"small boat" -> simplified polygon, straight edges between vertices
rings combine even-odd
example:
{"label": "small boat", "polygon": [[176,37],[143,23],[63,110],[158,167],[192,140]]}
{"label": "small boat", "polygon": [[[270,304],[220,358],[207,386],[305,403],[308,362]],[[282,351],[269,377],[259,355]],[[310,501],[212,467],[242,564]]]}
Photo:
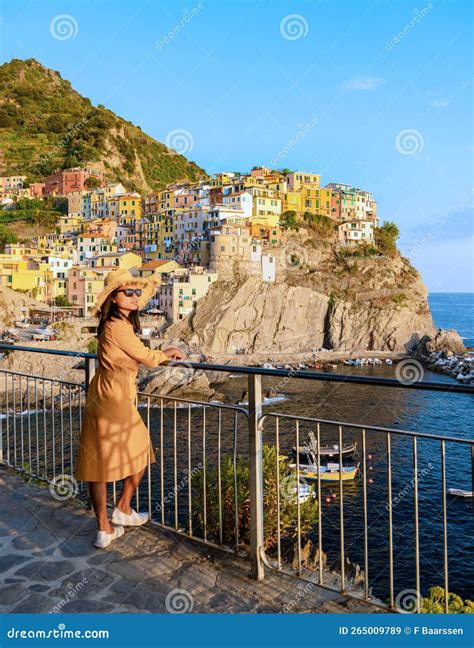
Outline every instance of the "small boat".
{"label": "small boat", "polygon": [[[317,466],[317,464],[299,464],[299,475],[308,480],[316,480],[336,482],[341,480],[344,481],[351,481],[355,479],[359,468],[359,464],[352,466],[342,466],[341,471],[338,463],[328,463],[327,466]],[[297,468],[296,462],[289,465],[290,469],[296,472]]]}
{"label": "small boat", "polygon": [[[320,458],[333,457],[339,457],[339,446],[340,445],[336,444],[331,446],[320,446]],[[351,456],[356,452],[357,446],[357,442],[353,443],[354,444],[343,445],[341,453],[343,457]],[[300,455],[306,455],[308,451],[308,446],[299,446],[298,449]],[[317,455],[317,445],[315,449],[313,444],[311,448],[314,454]],[[295,456],[296,454],[296,448],[295,445],[292,449]]]}
{"label": "small boat", "polygon": [[303,481],[299,480],[299,489],[297,485],[296,480],[294,480],[295,483],[288,488],[287,498],[295,501],[298,497],[300,503],[304,503],[310,499],[315,498],[316,496],[315,490],[308,484]]}
{"label": "small boat", "polygon": [[454,496],[469,498],[473,497],[473,491],[469,491],[461,489],[453,488],[448,488],[447,491],[448,494]]}
{"label": "small boat", "polygon": [[264,363],[263,366],[263,368],[268,369],[274,369],[275,367],[270,363]]}
{"label": "small boat", "polygon": [[388,359],[385,359],[385,363],[388,365],[392,365],[393,363],[393,362],[390,358],[386,358]]}
{"label": "small boat", "polygon": [[374,358],[374,364],[377,365],[381,365],[382,363],[382,361],[378,358]]}

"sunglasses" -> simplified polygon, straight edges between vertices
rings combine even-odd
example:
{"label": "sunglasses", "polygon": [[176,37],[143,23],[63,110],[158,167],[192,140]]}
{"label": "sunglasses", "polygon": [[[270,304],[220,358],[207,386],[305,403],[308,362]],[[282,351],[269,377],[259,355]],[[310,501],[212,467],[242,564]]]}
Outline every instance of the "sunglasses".
{"label": "sunglasses", "polygon": [[136,289],[130,288],[126,288],[118,291],[116,292],[122,292],[128,297],[132,297],[135,293],[139,298],[142,294],[142,289],[140,288],[134,288]]}

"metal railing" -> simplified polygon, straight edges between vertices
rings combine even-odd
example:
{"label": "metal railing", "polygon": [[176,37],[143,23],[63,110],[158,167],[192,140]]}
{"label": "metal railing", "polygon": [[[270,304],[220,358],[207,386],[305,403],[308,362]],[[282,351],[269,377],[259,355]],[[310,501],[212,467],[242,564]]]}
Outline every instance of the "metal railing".
{"label": "metal railing", "polygon": [[[381,605],[372,592],[371,542],[386,544],[388,576],[387,601],[389,609],[397,609],[395,582],[398,503],[403,500],[412,502],[409,513],[413,523],[413,585],[417,594],[414,611],[420,611],[422,582],[420,555],[428,549],[420,535],[420,490],[426,482],[420,469],[430,458],[430,494],[441,506],[441,519],[439,525],[445,611],[448,611],[449,573],[447,483],[447,445],[461,448],[463,477],[469,473],[474,491],[474,440],[272,411],[263,411],[262,378],[286,378],[454,394],[474,394],[474,386],[419,381],[408,385],[393,379],[306,371],[268,369],[202,363],[174,362],[172,369],[162,365],[157,371],[198,370],[245,375],[248,382],[248,404],[229,405],[138,391],[136,404],[146,423],[157,455],[155,462],[148,461],[147,473],[133,499],[136,507],[145,501],[153,523],[191,538],[249,557],[251,576],[261,581],[267,569],[284,571],[310,583]],[[2,390],[0,462],[52,485],[58,477],[73,479],[74,459],[80,432],[87,387],[96,369],[96,355],[21,346],[0,345],[6,352],[21,351],[84,358],[85,382],[81,383],[0,369]],[[316,445],[311,477],[298,452],[306,432],[315,432]],[[380,492],[375,496],[371,493],[373,453],[378,457],[375,470],[386,478],[386,505],[380,509]],[[361,453],[360,460],[350,459],[355,477],[345,480],[344,443],[357,444]],[[325,480],[321,444],[335,445],[332,482]],[[358,585],[348,571],[354,564],[354,557],[361,565]],[[117,502],[117,484],[109,484],[111,504]],[[400,478],[406,481],[409,468],[412,475],[408,491],[401,489]],[[307,558],[310,550],[318,556],[313,563]],[[292,463],[288,458],[294,445],[296,452]],[[86,495],[83,483],[78,494]],[[434,443],[438,449],[436,455],[431,449]]]}

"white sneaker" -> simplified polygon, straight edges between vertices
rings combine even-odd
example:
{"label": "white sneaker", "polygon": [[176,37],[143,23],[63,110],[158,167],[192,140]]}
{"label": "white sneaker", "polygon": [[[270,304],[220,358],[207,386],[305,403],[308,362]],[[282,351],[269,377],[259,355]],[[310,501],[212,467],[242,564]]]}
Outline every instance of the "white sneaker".
{"label": "white sneaker", "polygon": [[114,540],[118,538],[124,534],[124,530],[123,526],[116,526],[111,534],[104,531],[98,531],[96,539],[94,546],[98,548],[105,548]]}
{"label": "white sneaker", "polygon": [[132,514],[127,514],[121,511],[117,508],[115,508],[112,515],[111,521],[115,524],[126,526],[140,526],[148,522],[149,517],[147,513],[139,513],[132,509]]}

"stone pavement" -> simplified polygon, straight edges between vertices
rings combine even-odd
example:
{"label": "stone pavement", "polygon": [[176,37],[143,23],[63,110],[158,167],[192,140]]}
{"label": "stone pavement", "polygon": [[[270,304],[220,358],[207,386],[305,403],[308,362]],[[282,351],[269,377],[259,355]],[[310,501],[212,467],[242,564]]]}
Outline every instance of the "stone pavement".
{"label": "stone pavement", "polygon": [[111,612],[117,613],[216,612],[380,612],[378,608],[296,580],[283,574],[267,571],[264,581],[258,583],[249,577],[249,561],[178,536],[151,524],[135,529],[126,529],[125,534],[105,550],[96,549],[93,545],[96,533],[95,518],[80,500],[59,501],[51,496],[49,488],[26,482],[15,471],[1,467],[0,472],[1,505],[0,520],[0,612],[48,613]]}

